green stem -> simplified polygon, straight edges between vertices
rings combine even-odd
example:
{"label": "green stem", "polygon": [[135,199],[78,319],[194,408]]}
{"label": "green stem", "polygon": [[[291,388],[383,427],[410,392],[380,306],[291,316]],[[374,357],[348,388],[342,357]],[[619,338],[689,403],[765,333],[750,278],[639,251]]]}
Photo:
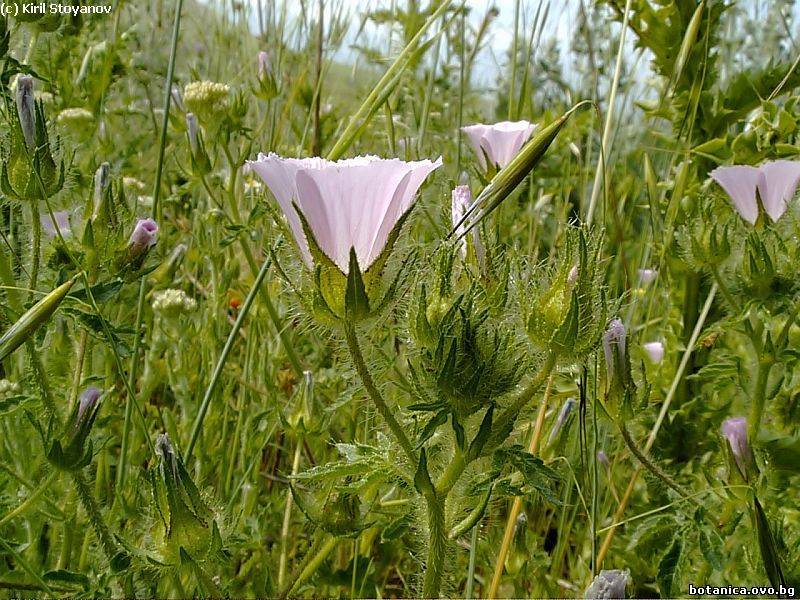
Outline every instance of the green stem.
{"label": "green stem", "polygon": [[530,382],[526,387],[502,413],[495,420],[492,429],[491,436],[487,442],[485,450],[489,450],[496,447],[504,441],[522,409],[546,382],[555,367],[557,358],[555,353],[549,351],[545,363],[538,374]]}
{"label": "green stem", "polygon": [[319,539],[313,543],[306,554],[307,560],[298,574],[292,578],[291,584],[289,588],[284,590],[279,594],[279,598],[283,599],[292,595],[298,587],[312,575],[323,563],[332,550],[336,547],[338,541],[336,537],[330,536],[323,545],[319,543]]}
{"label": "green stem", "polygon": [[42,496],[56,478],[59,472],[53,470],[36,490],[32,493],[16,508],[0,519],[0,526],[1,526],[12,520],[26,511]]}
{"label": "green stem", "polygon": [[625,424],[619,422],[619,428],[626,445],[640,463],[659,479],[683,498],[687,498],[689,496],[685,490],[665,472],[657,465],[653,462],[637,447],[628,430]]}
{"label": "green stem", "polygon": [[722,278],[718,268],[715,265],[711,270],[712,275],[720,290],[725,298],[726,302],[738,313],[741,313],[742,307],[732,294]]}
{"label": "green stem", "polygon": [[774,361],[770,358],[762,358],[759,359],[756,378],[751,399],[751,408],[749,420],[749,428],[748,437],[752,442],[756,439],[759,431],[765,407],[766,395],[766,388],[770,371]]}
{"label": "green stem", "polygon": [[[284,348],[291,366],[297,377],[302,380],[303,372],[303,367],[272,300],[268,288],[262,287],[261,293],[266,309]],[[240,165],[235,162],[227,145],[223,145],[222,149],[231,170],[231,175],[228,187],[228,192],[231,216],[235,223],[241,225],[242,221],[235,194],[236,184],[236,175]],[[246,230],[243,230],[238,239],[249,268],[254,275],[258,272],[258,267],[248,241],[245,236]]]}
{"label": "green stem", "polygon": [[224,366],[241,327],[261,286],[269,267],[269,261],[265,260],[257,274],[256,279],[239,313],[218,359],[213,373],[205,392],[191,435],[186,454],[186,463],[190,460],[216,387],[221,376]]}
{"label": "green stem", "polygon": [[445,520],[444,515],[445,501],[434,494],[426,497],[428,516],[429,540],[428,551],[423,582],[422,598],[438,598],[440,591],[446,553],[447,533],[445,529]]}
{"label": "green stem", "polygon": [[[160,212],[161,183],[165,158],[165,152],[171,102],[171,90],[173,81],[181,19],[183,0],[175,0],[175,13],[167,72],[164,90],[164,105],[159,142],[158,157],[153,192],[152,218],[158,221]],[[121,490],[124,486],[127,473],[128,455],[130,451],[129,444],[134,398],[129,393],[126,402],[120,456],[117,474],[116,489]],[[135,383],[138,373],[138,360],[141,341],[141,326],[143,321],[146,283],[147,278],[142,277],[140,282],[134,330],[134,342],[132,351],[130,373],[130,380]]]}
{"label": "green stem", "polygon": [[466,584],[465,597],[466,600],[471,600],[473,596],[475,566],[477,550],[478,536],[478,526],[477,524],[472,528],[468,567],[467,580]]}
{"label": "green stem", "polygon": [[73,478],[78,496],[90,522],[107,557],[110,561],[117,553],[117,547],[112,538],[109,530],[103,519],[98,505],[81,471],[74,471]]}
{"label": "green stem", "polygon": [[40,263],[41,241],[41,231],[40,214],[38,205],[38,201],[34,199],[30,201],[31,213],[32,247],[32,262],[29,285],[31,296],[34,294],[38,281],[38,276]]}
{"label": "green stem", "polygon": [[386,422],[406,455],[412,466],[416,466],[419,460],[405,432],[389,408],[375,384],[363,358],[354,325],[347,323],[344,327],[346,341],[357,372],[367,393],[379,412]]}

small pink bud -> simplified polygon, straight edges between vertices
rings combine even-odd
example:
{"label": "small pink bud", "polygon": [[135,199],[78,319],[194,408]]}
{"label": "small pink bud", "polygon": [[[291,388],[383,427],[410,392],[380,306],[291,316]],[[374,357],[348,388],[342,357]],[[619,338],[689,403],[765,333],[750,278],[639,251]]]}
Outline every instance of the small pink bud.
{"label": "small pink bud", "polygon": [[665,354],[665,350],[662,342],[657,341],[653,342],[650,342],[643,344],[643,348],[647,354],[651,362],[655,364],[659,364],[663,359]]}
{"label": "small pink bud", "polygon": [[156,242],[158,230],[158,225],[152,218],[138,220],[130,239],[130,248],[136,253],[145,251],[152,247]]}

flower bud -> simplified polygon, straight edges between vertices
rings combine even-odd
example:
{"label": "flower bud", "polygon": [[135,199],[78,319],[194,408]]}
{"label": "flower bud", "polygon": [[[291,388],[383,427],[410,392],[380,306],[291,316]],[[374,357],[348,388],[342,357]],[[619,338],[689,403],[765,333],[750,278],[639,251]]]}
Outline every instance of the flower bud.
{"label": "flower bud", "polygon": [[20,125],[26,145],[29,151],[35,150],[36,145],[36,114],[33,88],[34,84],[33,77],[26,75],[20,75],[17,80],[16,89],[16,106]]}
{"label": "flower bud", "polygon": [[548,444],[551,444],[556,438],[564,427],[565,424],[569,418],[577,403],[574,398],[567,398],[560,409],[558,416],[548,438]]}
{"label": "flower bud", "polygon": [[639,275],[639,280],[642,285],[647,285],[653,282],[657,277],[658,271],[654,269],[639,269],[638,273]]}
{"label": "flower bud", "polygon": [[659,341],[644,343],[643,347],[650,361],[655,364],[660,364],[664,357],[665,351],[663,343]]}
{"label": "flower bud", "polygon": [[265,51],[258,51],[258,79],[262,80],[271,74],[271,67],[269,63],[269,54]]}
{"label": "flower bud", "polygon": [[635,386],[631,374],[631,367],[629,354],[626,341],[626,332],[624,324],[619,318],[615,318],[611,322],[602,337],[602,343],[607,370],[607,395],[606,400],[611,414],[616,418],[630,416],[630,402]]}
{"label": "flower bud", "polygon": [[624,324],[619,318],[615,318],[610,323],[602,339],[602,344],[606,362],[608,379],[611,380],[620,361],[626,352],[626,330]]}
{"label": "flower bud", "polygon": [[190,147],[192,154],[196,154],[198,147],[198,124],[196,115],[193,113],[187,113],[186,118],[187,130],[189,139]]}
{"label": "flower bud", "polygon": [[88,438],[100,407],[102,393],[98,388],[91,386],[85,390],[74,407],[62,439],[54,441],[48,454],[48,459],[55,467],[63,470],[72,471],[80,469],[86,466],[91,462],[92,454],[92,442]]}
{"label": "flower bud", "polygon": [[[462,258],[467,258],[468,244],[466,237],[462,237],[465,228],[463,224],[460,224],[462,219],[473,203],[472,193],[468,185],[459,185],[452,190],[451,197],[451,213],[452,221]],[[482,267],[485,256],[485,251],[480,236],[478,227],[471,229],[472,246],[478,266]]]}
{"label": "flower bud", "polygon": [[187,134],[189,142],[191,163],[193,171],[196,175],[201,176],[210,172],[212,168],[210,159],[205,149],[202,135],[199,127],[197,118],[194,113],[186,113]]}
{"label": "flower bud", "polygon": [[181,562],[182,553],[187,553],[194,561],[201,561],[209,558],[216,550],[221,548],[221,539],[211,510],[201,496],[170,440],[167,434],[159,434],[155,446],[156,453],[159,457],[159,463],[156,471],[150,474],[158,517],[160,517],[160,526],[157,538],[163,543],[161,554],[164,561],[169,564],[177,564]]}
{"label": "flower bud", "polygon": [[734,417],[725,420],[722,425],[721,430],[722,434],[726,441],[729,452],[729,456],[732,460],[732,467],[731,472],[737,472],[745,482],[752,482],[758,473],[753,454],[748,442],[747,435],[748,426],[745,417]]}
{"label": "flower bud", "polygon": [[185,112],[185,108],[182,95],[180,89],[176,84],[171,87],[171,95],[172,101],[176,107],[178,109],[182,112]]}
{"label": "flower bud", "polygon": [[148,251],[157,241],[158,226],[156,222],[150,218],[139,219],[130,238],[129,245],[129,249],[137,255]]}
{"label": "flower bud", "polygon": [[109,181],[110,166],[108,162],[103,162],[98,168],[95,173],[94,180],[94,204],[95,208],[94,215],[95,217],[99,211],[102,204],[105,192],[108,189]]}
{"label": "flower bud", "polygon": [[626,587],[630,579],[629,571],[615,570],[601,570],[586,590],[584,598],[588,600],[597,600],[624,599]]}
{"label": "flower bud", "polygon": [[596,459],[598,463],[602,465],[606,470],[610,468],[610,461],[605,451],[601,449],[597,451]]}
{"label": "flower bud", "polygon": [[15,350],[32,336],[41,325],[49,319],[69,292],[76,279],[74,277],[52,291],[34,305],[15,322],[0,338],[0,363]]}

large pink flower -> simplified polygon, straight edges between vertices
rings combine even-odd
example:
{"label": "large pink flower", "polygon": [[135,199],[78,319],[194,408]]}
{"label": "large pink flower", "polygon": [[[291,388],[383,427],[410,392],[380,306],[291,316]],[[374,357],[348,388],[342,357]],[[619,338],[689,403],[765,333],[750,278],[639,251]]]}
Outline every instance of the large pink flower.
{"label": "large pink flower", "polygon": [[800,181],[800,161],[777,160],[765,163],[759,167],[737,165],[717,168],[709,174],[727,193],[738,213],[749,223],[754,224],[758,218],[757,191],[766,212],[773,221],[777,221],[786,211]]}
{"label": "large pink flower", "polygon": [[386,246],[390,233],[400,219],[412,206],[418,190],[428,175],[442,164],[442,159],[407,162],[397,159],[382,159],[371,155],[336,161],[330,161],[320,158],[284,158],[271,154],[259,154],[257,161],[248,161],[249,166],[269,187],[286,217],[304,262],[311,268],[313,264],[311,252],[295,205],[299,208],[309,227],[319,248],[343,273],[348,274],[350,249],[354,247],[360,270],[364,271],[372,265]]}
{"label": "large pink flower", "polygon": [[478,157],[482,169],[487,169],[486,158],[490,161],[492,165],[502,168],[511,162],[531,136],[537,126],[525,120],[519,121],[503,121],[490,125],[478,124],[462,127],[462,131],[466,134],[469,142]]}

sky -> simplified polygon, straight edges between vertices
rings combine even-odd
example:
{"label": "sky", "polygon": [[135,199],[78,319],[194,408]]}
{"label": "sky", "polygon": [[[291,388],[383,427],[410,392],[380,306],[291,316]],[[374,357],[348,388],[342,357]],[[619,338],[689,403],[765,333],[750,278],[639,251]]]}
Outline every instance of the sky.
{"label": "sky", "polygon": [[[516,0],[466,0],[466,4],[470,9],[470,23],[477,28],[489,8],[495,6],[499,12],[489,31],[486,48],[477,58],[475,71],[476,83],[491,83],[497,70],[498,62],[502,63],[513,39],[513,32]],[[550,0],[550,11],[542,38],[546,39],[555,35],[566,52],[573,34],[573,25],[578,4],[575,0]],[[344,62],[355,60],[355,52],[348,47],[353,43],[376,42],[385,39],[385,29],[379,31],[375,26],[368,25],[362,34],[363,38],[356,39],[356,30],[360,19],[353,18],[345,47],[335,58]],[[340,6],[352,15],[361,15],[377,7],[386,8],[391,7],[391,0],[325,0],[326,10]],[[534,19],[535,11],[539,4],[538,0],[525,0],[521,3],[520,28],[524,23],[528,26],[524,31],[529,32]],[[297,16],[304,3],[311,9],[315,9],[317,0],[262,0],[262,2],[276,2],[278,6],[283,6],[287,1],[288,15]],[[251,19],[251,29],[257,30],[257,20],[253,9]],[[254,8],[257,0],[244,0]],[[403,0],[394,0],[398,4],[404,4]]]}

